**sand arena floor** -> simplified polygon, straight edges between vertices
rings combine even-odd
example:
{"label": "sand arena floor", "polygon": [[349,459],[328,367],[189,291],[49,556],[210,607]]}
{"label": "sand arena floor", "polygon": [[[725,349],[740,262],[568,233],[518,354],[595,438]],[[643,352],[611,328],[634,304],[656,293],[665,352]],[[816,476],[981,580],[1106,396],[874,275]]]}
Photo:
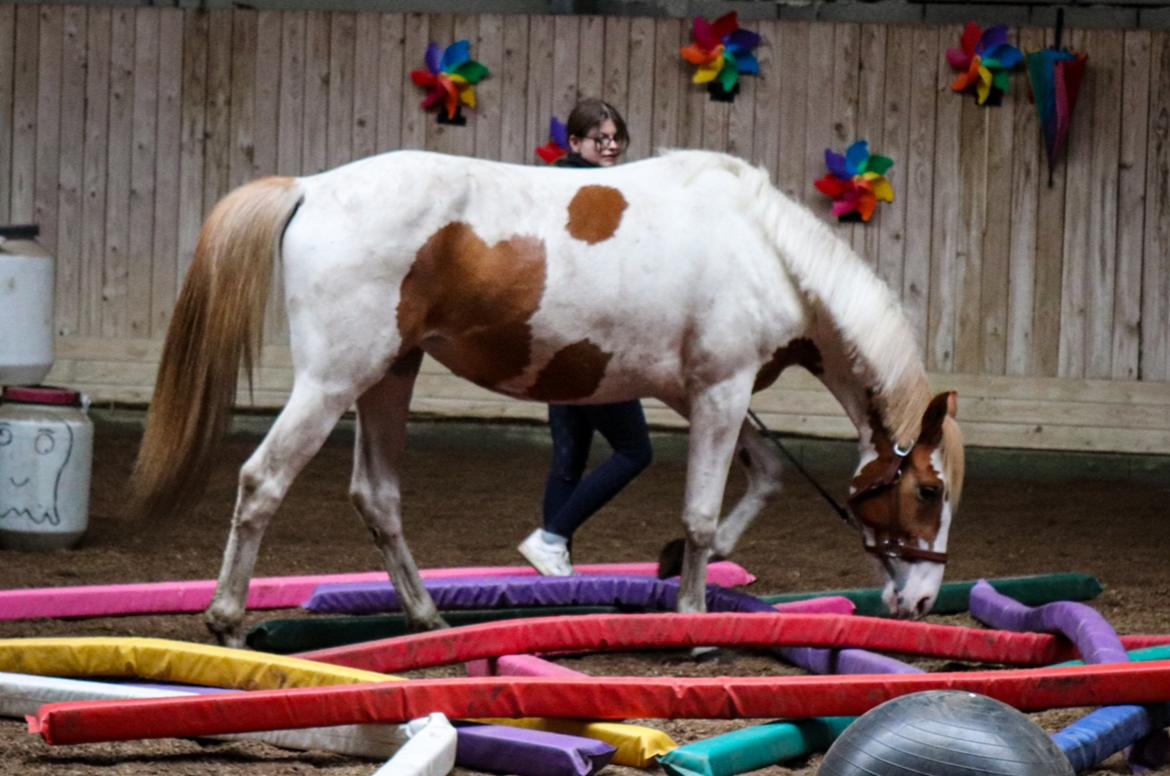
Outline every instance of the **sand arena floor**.
{"label": "sand arena floor", "polygon": [[[973,456],[965,496],[951,542],[950,580],[1068,571],[1095,573],[1108,588],[1093,604],[1123,633],[1170,633],[1170,535],[1166,519],[1170,480],[1113,481],[1093,475],[1059,474],[1060,460],[1046,457],[1046,466],[988,464],[993,458]],[[544,428],[421,422],[412,425],[403,479],[406,534],[420,566],[519,564],[515,545],[537,522],[549,449]],[[225,445],[209,492],[192,515],[182,520],[135,526],[123,513],[124,489],[139,437],[135,426],[101,422],[95,445],[90,531],[77,550],[39,555],[0,551],[0,588],[215,578],[235,493],[236,470],[258,441],[254,433],[235,433]],[[377,764],[323,753],[294,753],[249,742],[211,746],[174,740],[51,748],[24,732],[24,723],[0,720],[0,774],[256,774],[370,774]],[[775,593],[873,585],[874,576],[853,535],[795,470],[787,470],[784,496],[758,519],[734,558],[759,577],[750,592]],[[369,536],[346,502],[352,434],[344,429],[336,433],[295,484],[268,533],[257,568],[258,575],[313,574],[375,569],[379,560]],[[664,539],[681,535],[680,511],[685,467],[685,438],[676,432],[655,433],[655,461],[649,470],[583,528],[575,540],[575,562],[652,560]],[[701,664],[682,653],[595,655],[565,660],[574,668],[599,675],[758,675],[791,671],[767,654],[731,651]],[[0,637],[114,635],[212,641],[197,614],[0,623]],[[797,444],[832,493],[844,494],[851,466],[848,448],[830,443]],[[748,721],[648,721],[684,743],[742,726]],[[763,774],[815,774],[818,757],[808,761],[756,772]],[[1046,728],[1057,730],[1082,712],[1050,712],[1035,717]],[[1113,758],[1097,774],[1127,773],[1121,758]],[[249,614],[249,623],[296,614],[284,611]],[[936,622],[975,624],[963,615],[929,618]],[[737,472],[729,485],[729,500],[743,488]],[[621,776],[640,772],[611,765],[604,773]]]}

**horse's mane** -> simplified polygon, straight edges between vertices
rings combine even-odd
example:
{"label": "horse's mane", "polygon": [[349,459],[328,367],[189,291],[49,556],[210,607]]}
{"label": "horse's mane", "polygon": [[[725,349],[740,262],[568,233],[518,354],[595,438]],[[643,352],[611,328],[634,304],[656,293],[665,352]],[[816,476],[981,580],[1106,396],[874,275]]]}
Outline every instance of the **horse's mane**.
{"label": "horse's mane", "polygon": [[880,411],[895,441],[905,445],[914,441],[919,431],[923,412],[929,400],[928,385],[914,335],[898,301],[887,286],[861,258],[819,218],[773,186],[766,171],[729,155],[698,152],[671,152],[682,166],[694,165],[696,175],[717,168],[738,177],[743,198],[742,211],[754,214],[763,232],[775,245],[780,259],[800,290],[821,305],[831,316],[846,349],[865,373],[859,376],[871,383]]}

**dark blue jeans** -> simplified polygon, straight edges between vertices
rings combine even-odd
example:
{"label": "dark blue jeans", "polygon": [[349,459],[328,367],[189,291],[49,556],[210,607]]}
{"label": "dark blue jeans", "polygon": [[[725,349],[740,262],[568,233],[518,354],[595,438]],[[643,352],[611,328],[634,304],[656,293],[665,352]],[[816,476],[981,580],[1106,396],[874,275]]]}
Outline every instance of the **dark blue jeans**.
{"label": "dark blue jeans", "polygon": [[[570,539],[579,527],[650,464],[652,453],[647,426],[640,401],[632,400],[618,403],[588,406],[549,405],[549,423],[553,444],[553,459],[545,490],[543,522],[544,530]],[[599,432],[613,448],[613,455],[584,477],[594,430]]]}

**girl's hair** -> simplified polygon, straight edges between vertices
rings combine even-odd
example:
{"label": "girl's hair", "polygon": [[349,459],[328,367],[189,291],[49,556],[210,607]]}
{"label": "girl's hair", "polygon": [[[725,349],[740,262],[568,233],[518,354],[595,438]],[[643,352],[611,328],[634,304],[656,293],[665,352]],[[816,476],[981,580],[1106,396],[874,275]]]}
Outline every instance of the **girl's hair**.
{"label": "girl's hair", "polygon": [[586,98],[579,101],[570,114],[567,123],[567,131],[570,136],[583,139],[587,137],[589,132],[598,127],[608,119],[613,121],[616,129],[616,138],[624,147],[629,141],[629,136],[626,124],[622,116],[612,105],[605,101],[597,98]]}

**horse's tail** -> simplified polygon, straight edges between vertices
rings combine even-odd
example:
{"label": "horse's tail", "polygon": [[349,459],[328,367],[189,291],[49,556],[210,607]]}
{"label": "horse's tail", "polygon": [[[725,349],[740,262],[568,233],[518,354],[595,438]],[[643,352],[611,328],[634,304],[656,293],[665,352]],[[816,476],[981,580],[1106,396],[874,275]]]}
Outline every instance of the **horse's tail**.
{"label": "horse's tail", "polygon": [[216,205],[201,232],[194,257],[168,329],[145,431],[131,480],[134,514],[144,517],[184,510],[201,495],[209,478],[211,450],[226,430],[242,361],[251,383],[253,365],[260,348],[264,312],[283,233],[300,202],[301,193],[294,177],[268,177],[237,188]]}

